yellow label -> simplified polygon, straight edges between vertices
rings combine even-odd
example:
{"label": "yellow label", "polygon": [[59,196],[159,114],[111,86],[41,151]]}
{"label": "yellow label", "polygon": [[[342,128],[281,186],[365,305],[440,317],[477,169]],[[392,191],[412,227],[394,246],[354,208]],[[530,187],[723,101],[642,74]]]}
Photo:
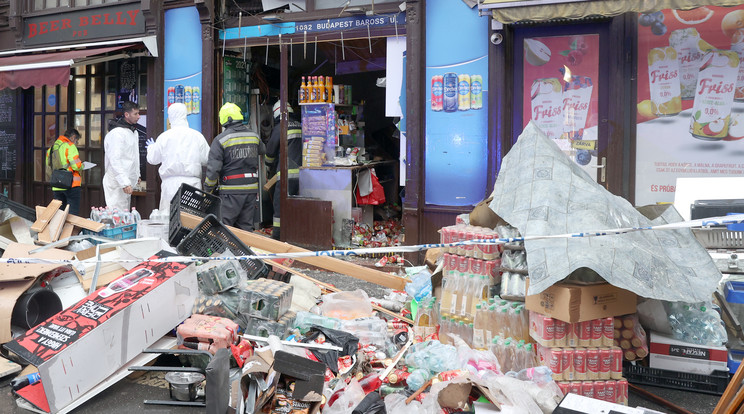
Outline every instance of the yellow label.
{"label": "yellow label", "polygon": [[571,144],[572,148],[577,149],[594,150],[596,149],[597,141],[595,140],[574,140]]}

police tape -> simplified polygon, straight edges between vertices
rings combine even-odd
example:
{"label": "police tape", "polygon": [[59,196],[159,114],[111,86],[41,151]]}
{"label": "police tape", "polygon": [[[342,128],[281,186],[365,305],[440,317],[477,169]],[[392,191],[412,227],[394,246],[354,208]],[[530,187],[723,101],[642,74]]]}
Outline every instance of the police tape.
{"label": "police tape", "polygon": [[[232,260],[241,261],[271,259],[299,259],[313,257],[347,257],[372,254],[389,253],[411,253],[423,251],[434,248],[467,246],[472,245],[499,245],[515,243],[521,243],[527,241],[553,239],[582,238],[611,236],[643,231],[681,230],[685,229],[724,226],[744,223],[744,214],[733,214],[733,215],[701,219],[660,225],[619,228],[605,230],[551,235],[542,235],[521,237],[471,240],[448,243],[421,244],[417,245],[351,249],[345,250],[332,250],[297,252],[274,253],[234,256],[211,256],[207,257],[187,256],[172,256],[154,259],[149,259],[145,261],[157,263],[180,262],[230,261]],[[0,258],[0,264],[48,264],[71,265],[81,268],[82,261],[74,259],[55,259],[33,258]],[[139,263],[143,260],[133,259],[86,259],[85,263]],[[116,241],[117,245],[125,241]],[[130,242],[137,242],[133,238]]]}

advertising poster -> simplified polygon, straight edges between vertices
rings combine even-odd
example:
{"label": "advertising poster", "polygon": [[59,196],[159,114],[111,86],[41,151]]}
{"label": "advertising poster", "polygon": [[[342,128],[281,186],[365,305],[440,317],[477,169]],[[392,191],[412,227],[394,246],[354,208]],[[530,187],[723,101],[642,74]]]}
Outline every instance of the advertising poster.
{"label": "advertising poster", "polygon": [[685,11],[669,10],[640,14],[638,20],[636,170],[635,203],[641,205],[674,201],[676,178],[739,176],[744,175],[744,96],[744,65],[740,65],[740,58],[744,56],[744,6],[730,7],[718,7],[708,6]]}
{"label": "advertising poster", "polygon": [[[443,0],[433,0],[433,6],[427,5],[426,57],[427,61],[426,74],[427,84],[426,88],[425,203],[452,206],[474,205],[481,201],[487,193],[486,182],[489,173],[496,173],[487,171],[488,141],[488,110],[487,106],[488,64],[488,20],[478,16],[478,11],[469,8],[462,2],[453,3]],[[453,25],[458,27],[458,31],[440,30]]]}
{"label": "advertising poster", "polygon": [[598,126],[598,89],[597,85],[599,74],[599,34],[586,34],[580,35],[543,37],[528,38],[524,40],[523,85],[523,127],[532,121],[550,138],[558,145],[560,149],[596,179]]}
{"label": "advertising poster", "polygon": [[166,100],[164,109],[166,126],[167,129],[167,107],[176,102],[184,103],[187,109],[187,119],[190,127],[201,132],[201,122],[202,48],[201,27],[198,12],[194,7],[165,10],[165,67],[164,71]]}

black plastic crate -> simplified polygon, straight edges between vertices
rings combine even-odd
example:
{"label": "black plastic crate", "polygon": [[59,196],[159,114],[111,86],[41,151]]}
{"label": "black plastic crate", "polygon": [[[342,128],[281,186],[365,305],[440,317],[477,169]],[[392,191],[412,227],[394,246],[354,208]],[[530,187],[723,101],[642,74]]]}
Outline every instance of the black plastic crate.
{"label": "black plastic crate", "polygon": [[[181,241],[177,247],[178,252],[185,255],[194,255],[200,257],[205,257],[210,256],[215,253],[221,253],[228,249],[234,256],[254,255],[253,251],[241,241],[214,215],[208,215],[202,222],[185,237]],[[244,260],[238,261],[247,272],[249,279],[256,279],[266,277],[269,273],[269,269],[263,261],[255,259],[251,260]]]}
{"label": "black plastic crate", "polygon": [[0,209],[8,208],[20,217],[35,223],[36,217],[35,209],[11,200],[6,196],[0,192]]}
{"label": "black plastic crate", "polygon": [[173,246],[177,246],[184,237],[190,233],[191,229],[186,228],[181,224],[180,213],[183,212],[195,215],[199,217],[205,217],[211,214],[221,220],[221,201],[219,197],[213,195],[186,184],[182,184],[178,191],[172,199],[170,204],[169,233],[168,241]]}
{"label": "black plastic crate", "polygon": [[626,379],[631,383],[649,385],[688,391],[699,392],[717,395],[722,395],[729,383],[729,373],[726,371],[714,371],[709,375],[673,371],[647,367],[640,365],[635,365],[626,363],[623,367],[623,373]]}

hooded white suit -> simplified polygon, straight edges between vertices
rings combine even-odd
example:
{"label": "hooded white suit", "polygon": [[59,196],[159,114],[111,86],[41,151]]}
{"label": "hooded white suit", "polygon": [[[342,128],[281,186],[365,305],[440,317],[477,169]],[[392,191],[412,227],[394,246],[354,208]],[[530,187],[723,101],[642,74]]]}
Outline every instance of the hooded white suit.
{"label": "hooded white suit", "polygon": [[188,127],[186,106],[181,103],[174,103],[168,109],[168,118],[172,127],[159,135],[156,141],[147,148],[147,162],[154,165],[161,164],[159,171],[162,182],[161,190],[160,211],[169,212],[170,202],[180,187],[182,183],[201,189],[201,179],[202,167],[206,165],[210,148],[204,136],[199,132]]}
{"label": "hooded white suit", "polygon": [[105,173],[102,181],[106,204],[110,207],[115,207],[122,211],[129,209],[131,200],[131,195],[124,193],[123,189],[128,186],[134,187],[138,182],[140,175],[139,150],[139,136],[135,127],[128,124],[122,119],[116,128],[112,129],[104,138],[105,163]]}

